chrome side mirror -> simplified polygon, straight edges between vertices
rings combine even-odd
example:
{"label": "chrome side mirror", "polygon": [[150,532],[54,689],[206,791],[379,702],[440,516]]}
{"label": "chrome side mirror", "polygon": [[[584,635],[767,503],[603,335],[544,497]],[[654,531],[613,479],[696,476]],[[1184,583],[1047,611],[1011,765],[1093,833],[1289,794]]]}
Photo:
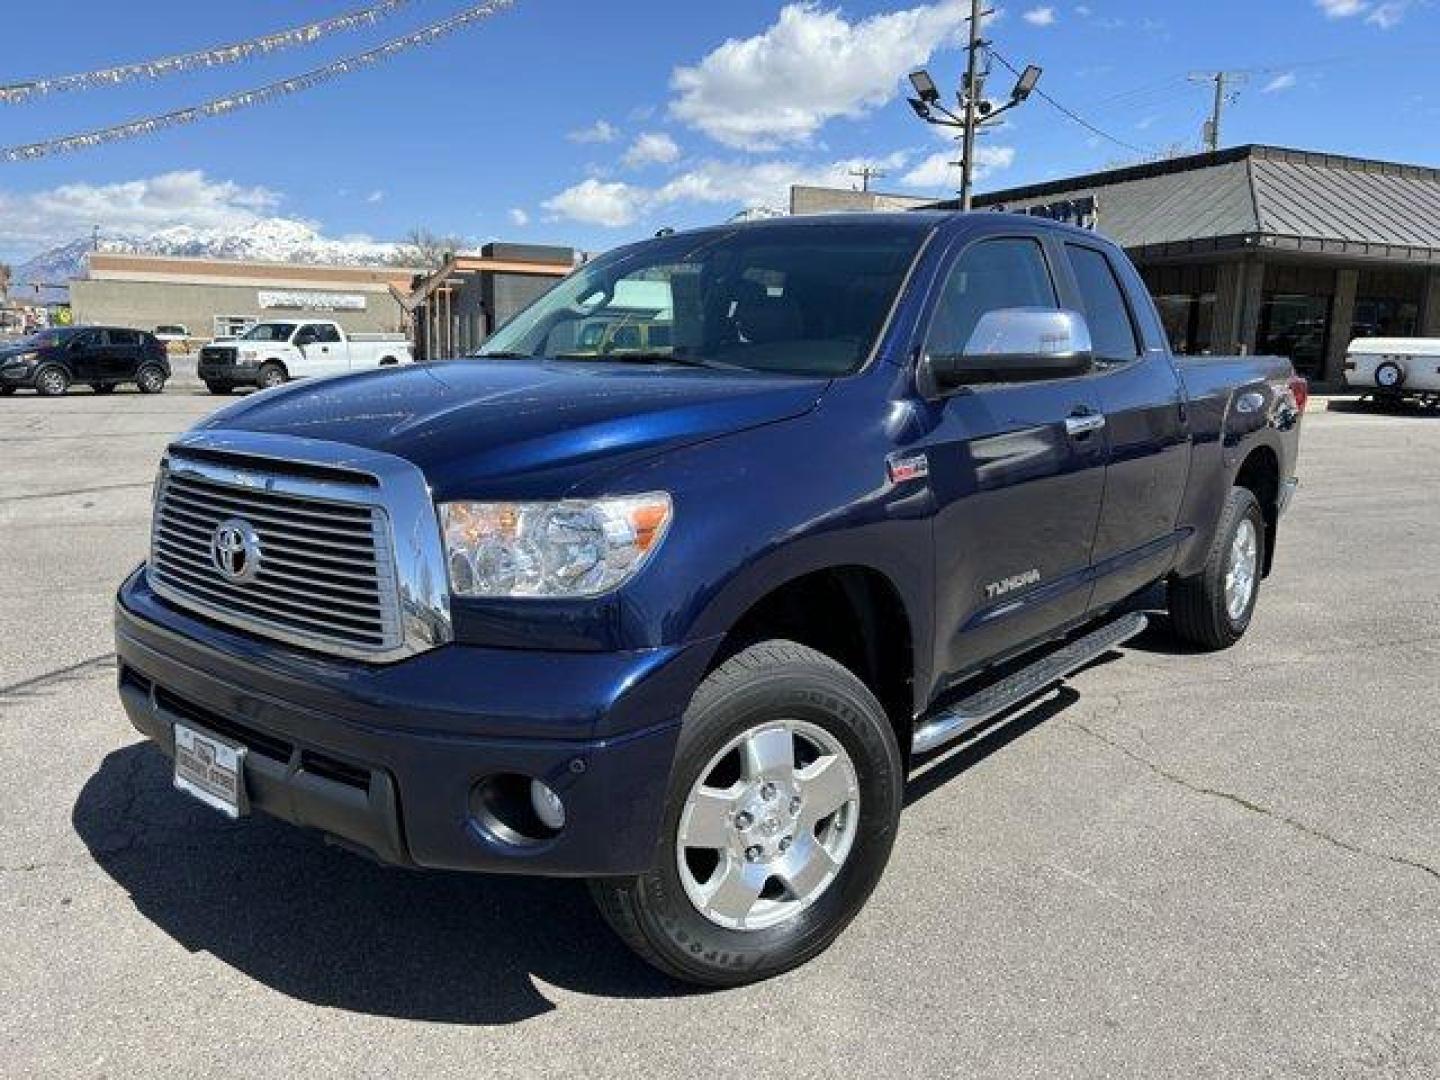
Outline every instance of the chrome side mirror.
{"label": "chrome side mirror", "polygon": [[989,383],[1034,381],[1075,376],[1089,372],[1093,362],[1093,345],[1085,317],[1074,311],[1027,307],[991,310],[981,316],[962,354],[929,357],[934,380],[942,388]]}

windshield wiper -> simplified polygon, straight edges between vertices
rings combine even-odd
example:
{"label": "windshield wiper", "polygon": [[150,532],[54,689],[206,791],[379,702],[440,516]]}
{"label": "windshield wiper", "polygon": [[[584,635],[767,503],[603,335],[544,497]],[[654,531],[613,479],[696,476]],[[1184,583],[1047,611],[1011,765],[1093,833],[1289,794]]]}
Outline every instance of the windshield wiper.
{"label": "windshield wiper", "polygon": [[738,366],[690,355],[656,351],[628,351],[605,354],[583,353],[558,353],[552,358],[560,360],[577,360],[624,363],[671,364],[719,370],[746,370]]}

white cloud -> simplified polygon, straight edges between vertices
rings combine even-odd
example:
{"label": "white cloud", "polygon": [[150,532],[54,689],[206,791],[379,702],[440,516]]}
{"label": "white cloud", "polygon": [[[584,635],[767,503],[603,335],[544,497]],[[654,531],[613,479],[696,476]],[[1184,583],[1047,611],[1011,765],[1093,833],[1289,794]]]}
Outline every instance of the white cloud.
{"label": "white cloud", "polygon": [[925,63],[937,49],[954,41],[963,27],[969,5],[957,0],[941,0],[936,4],[871,16],[851,24],[837,10],[827,10],[812,2],[792,3],[782,9],[776,22],[757,36],[727,40],[693,66],[676,68],[670,82],[677,96],[670,106],[671,115],[727,146],[749,150],[774,150],[786,145],[807,143],[826,122],[837,117],[856,118],[893,100],[907,71]]}
{"label": "white cloud", "polygon": [[621,228],[677,205],[718,205],[787,208],[789,188],[796,183],[844,187],[856,182],[850,171],[865,165],[889,171],[902,168],[910,157],[906,151],[899,151],[879,158],[854,158],[822,163],[809,163],[772,159],[757,162],[743,159],[707,159],[699,162],[656,187],[588,178],[547,199],[542,205],[553,218],[612,228]]}
{"label": "white cloud", "polygon": [[631,224],[640,214],[650,194],[645,189],[618,181],[607,182],[591,177],[560,192],[542,203],[543,208],[557,218],[610,228],[618,228]]}
{"label": "white cloud", "polygon": [[1022,17],[1026,22],[1038,27],[1049,27],[1056,22],[1055,8],[1048,6],[1043,6],[1026,11]]}
{"label": "white cloud", "polygon": [[524,227],[529,224],[530,218],[528,212],[521,208],[511,208],[508,212],[509,218],[514,225],[518,227]]}
{"label": "white cloud", "polygon": [[1286,72],[1277,75],[1268,81],[1262,88],[1262,92],[1267,94],[1285,91],[1291,89],[1297,85],[1297,76],[1292,72]]}
{"label": "white cloud", "polygon": [[1315,5],[1320,9],[1327,18],[1345,18],[1355,16],[1366,10],[1369,6],[1368,0],[1314,0]]}
{"label": "white cloud", "polygon": [[240,229],[269,216],[282,202],[279,194],[263,187],[245,187],[232,182],[212,180],[201,170],[184,170],[132,181],[107,184],[72,183],[36,192],[19,193],[0,190],[0,247],[29,253],[87,235],[98,225],[104,234],[147,236],[161,229],[183,226],[199,229]]}
{"label": "white cloud", "polygon": [[633,168],[651,164],[670,164],[680,157],[680,148],[672,137],[662,132],[642,132],[634,141],[623,157],[624,164]]}
{"label": "white cloud", "polygon": [[370,204],[379,204],[385,199],[385,193],[383,190],[377,189],[372,191],[366,196],[365,201]]}
{"label": "white cloud", "polygon": [[1093,10],[1087,5],[1077,5],[1074,9],[1075,14],[1082,18],[1087,18],[1093,14]]}
{"label": "white cloud", "polygon": [[[900,178],[900,183],[904,186],[915,189],[929,189],[958,186],[960,172],[959,167],[951,163],[957,158],[953,149],[929,155]],[[1008,168],[1013,164],[1016,154],[1014,147],[978,147],[976,150],[974,180],[983,180],[997,171]]]}
{"label": "white cloud", "polygon": [[570,141],[578,143],[610,143],[619,138],[620,132],[618,128],[606,120],[600,119],[586,127],[569,132],[566,137]]}
{"label": "white cloud", "polygon": [[1366,18],[1366,23],[1375,25],[1384,30],[1388,30],[1401,22],[1410,6],[1410,0],[1388,0],[1377,7]]}

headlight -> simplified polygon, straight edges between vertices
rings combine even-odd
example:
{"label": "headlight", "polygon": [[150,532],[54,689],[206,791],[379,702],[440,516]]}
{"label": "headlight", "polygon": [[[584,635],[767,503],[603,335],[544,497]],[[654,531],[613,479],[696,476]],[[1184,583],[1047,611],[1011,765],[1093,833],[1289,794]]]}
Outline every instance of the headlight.
{"label": "headlight", "polygon": [[445,539],[451,589],[457,596],[560,598],[592,597],[610,591],[634,575],[663,540],[672,516],[671,500],[665,492],[632,496],[542,503],[446,503],[438,507]]}
{"label": "headlight", "polygon": [[5,359],[4,363],[8,364],[13,363],[28,365],[34,364],[37,360],[39,355],[37,352],[27,352],[13,355]]}
{"label": "headlight", "polygon": [[241,350],[238,354],[240,361],[245,362],[251,362],[256,361],[259,357],[259,352],[256,350]]}

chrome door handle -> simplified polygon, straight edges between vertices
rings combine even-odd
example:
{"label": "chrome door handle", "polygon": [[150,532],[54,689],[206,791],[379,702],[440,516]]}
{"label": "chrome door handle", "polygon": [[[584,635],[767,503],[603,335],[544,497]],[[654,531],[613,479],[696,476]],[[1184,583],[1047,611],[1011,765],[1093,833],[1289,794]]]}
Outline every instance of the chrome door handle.
{"label": "chrome door handle", "polygon": [[1105,415],[1098,413],[1067,416],[1065,420],[1065,427],[1068,435],[1076,437],[1100,430],[1106,425]]}

